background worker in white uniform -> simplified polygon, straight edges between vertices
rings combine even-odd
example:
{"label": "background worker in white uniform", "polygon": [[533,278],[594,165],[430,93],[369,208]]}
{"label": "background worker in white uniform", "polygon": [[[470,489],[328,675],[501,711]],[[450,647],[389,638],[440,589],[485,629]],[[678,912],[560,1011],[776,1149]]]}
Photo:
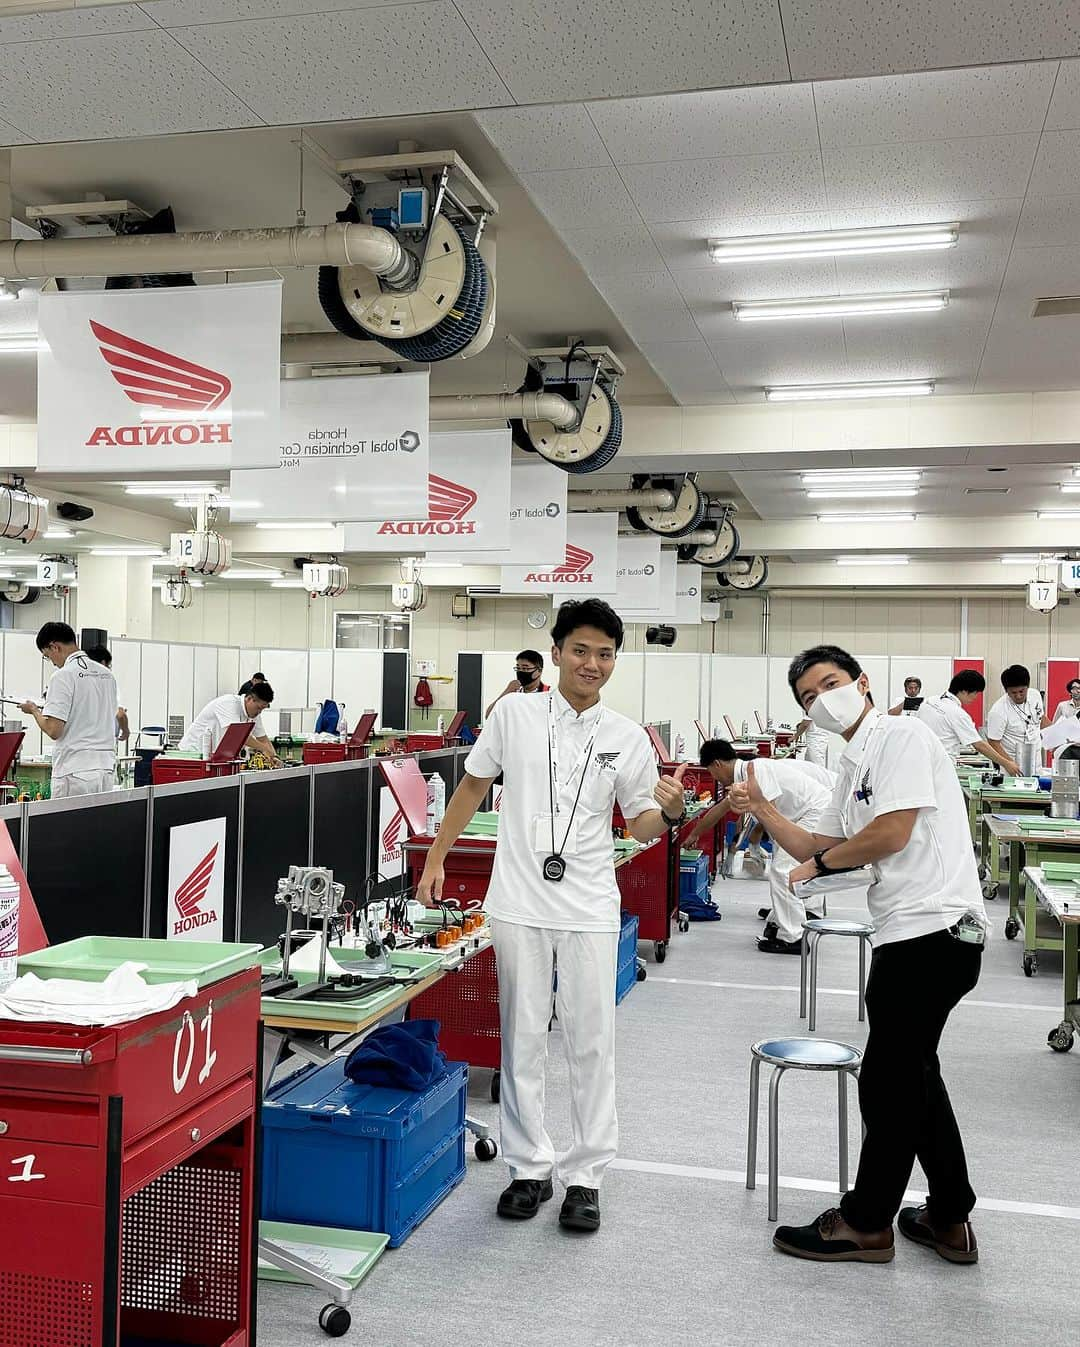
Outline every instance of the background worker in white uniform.
{"label": "background worker in white uniform", "polygon": [[[869,1033],[859,1078],[859,1098],[865,1131],[856,1183],[839,1205],[804,1227],[778,1227],[773,1244],[788,1254],[819,1261],[889,1262],[894,1256],[893,1220],[898,1214],[901,1233],[955,1263],[974,1263],[979,1254],[968,1216],[975,1202],[959,1130],[941,1074],[937,1048],[950,1012],[978,981],[987,924],[959,780],[939,741],[919,718],[882,716],[869,702],[869,681],[854,658],[838,647],[820,646],[798,655],[789,668],[789,683],[799,703],[815,721],[841,734],[847,742],[833,799],[813,831],[786,820],[756,786],[752,764],[746,787],[733,787],[732,803],[762,818],[773,837],[802,862],[790,875],[791,883],[867,864],[874,875],[867,898],[876,933],[867,990]],[[926,1176],[930,1195],[926,1206],[899,1210],[917,1158]]]}
{"label": "background worker in white uniform", "polygon": [[514,666],[515,676],[487,708],[485,712],[485,719],[490,716],[495,705],[504,697],[520,693],[539,693],[549,691],[549,686],[542,681],[544,661],[540,653],[534,650],[528,649],[517,653]]}
{"label": "background worker in white uniform", "polygon": [[[130,737],[130,727],[126,707],[119,704],[120,697],[119,688],[117,688],[118,704],[116,714],[116,738],[122,743],[126,743]],[[91,660],[102,665],[111,672],[112,668],[112,658],[111,653],[105,645],[97,645],[89,648],[86,653]]]}
{"label": "background worker in white uniform", "polygon": [[966,708],[978,699],[985,690],[985,677],[973,668],[959,671],[952,679],[948,691],[935,698],[925,699],[917,716],[939,739],[947,755],[954,760],[962,753],[974,751],[996,763],[1011,775],[1019,775],[1019,768],[1014,760],[983,739]]}
{"label": "background worker in white uniform", "polygon": [[[442,896],[444,858],[501,771],[504,781],[498,840],[486,908],[492,926],[498,969],[501,1022],[501,1137],[512,1180],[499,1199],[498,1214],[511,1219],[531,1218],[552,1195],[555,1176],[567,1187],[558,1221],[566,1228],[588,1232],[600,1227],[599,1186],[617,1150],[614,1041],[615,977],[621,911],[613,860],[612,811],[617,801],[632,836],[643,843],[659,837],[685,818],[683,767],[658,780],[655,756],[643,728],[599,702],[601,690],[612,674],[623,639],[623,622],[605,602],[591,599],[561,605],[552,632],[552,659],[559,672],[558,689],[542,696],[509,696],[498,702],[465,763],[465,775],[445,812],[416,894],[430,906]],[[557,1014],[568,1060],[571,1103],[571,1147],[557,1156],[545,1122],[544,1087],[553,978],[558,963]]]}
{"label": "background worker in white uniform", "polygon": [[19,709],[32,716],[43,733],[55,743],[52,757],[50,794],[53,799],[108,792],[115,788],[117,691],[115,681],[108,669],[90,659],[78,646],[75,633],[67,623],[48,622],[39,630],[36,640],[38,650],[58,669],[50,681],[43,709],[28,700]]}
{"label": "background worker in white uniform", "polygon": [[1053,719],[1054,723],[1065,718],[1077,718],[1080,713],[1080,678],[1069,681],[1067,687],[1068,697],[1060,702],[1056,708]]}
{"label": "background worker in white uniform", "polygon": [[987,721],[987,740],[997,752],[1006,755],[1020,765],[1022,775],[1034,775],[1040,766],[1041,730],[1049,725],[1041,696],[1037,691],[1030,688],[1030,673],[1023,665],[1012,665],[1000,675],[1004,693],[991,709]]}
{"label": "background worker in white uniform", "polygon": [[910,676],[904,680],[904,697],[887,711],[889,715],[896,716],[903,714],[916,714],[921,708],[922,700],[922,681],[918,677]]}
{"label": "background worker in white uniform", "polygon": [[266,756],[274,767],[280,767],[282,763],[266,734],[260,714],[271,705],[275,694],[269,683],[264,681],[254,686],[255,690],[242,694],[226,694],[210,701],[195,718],[179,744],[180,750],[202,752],[204,736],[208,731],[211,735],[211,753],[215,750],[229,726],[246,721],[253,721],[251,734],[245,746],[256,748]]}
{"label": "background worker in white uniform", "polygon": [[[811,832],[831,798],[836,778],[824,768],[793,760],[759,759],[754,765],[759,791],[785,816]],[[767,924],[757,948],[762,952],[799,955],[801,951],[803,922],[807,916],[805,904],[791,891],[787,877],[797,863],[774,838],[772,860],[768,870],[771,906],[763,911]],[[735,783],[746,780],[748,762],[739,759],[731,743],[718,739],[705,742],[700,751],[700,764],[709,770],[714,780],[729,791]],[[692,847],[704,829],[717,823],[731,810],[726,800],[714,806],[696,823],[682,845]]]}

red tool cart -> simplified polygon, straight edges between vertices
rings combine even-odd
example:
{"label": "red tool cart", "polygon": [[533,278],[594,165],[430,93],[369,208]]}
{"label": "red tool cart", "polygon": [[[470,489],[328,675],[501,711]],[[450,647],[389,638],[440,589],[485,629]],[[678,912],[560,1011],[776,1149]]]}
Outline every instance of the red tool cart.
{"label": "red tool cart", "polygon": [[304,765],[357,760],[365,758],[368,754],[369,740],[377,718],[377,713],[369,712],[362,716],[346,741],[337,743],[329,742],[304,743],[302,757]]}
{"label": "red tool cart", "polygon": [[0,1341],[7,1347],[248,1347],[255,1343],[255,1154],[258,1101],[259,970],[251,968],[211,984],[170,1010],[106,1029],[0,1020],[0,1176],[0,1227],[9,1234],[0,1247]]}
{"label": "red tool cart", "polygon": [[229,726],[209,759],[172,758],[162,755],[155,757],[152,763],[152,783],[156,785],[236,774],[241,770],[242,760],[239,756],[251,733],[254,722],[240,722]]}
{"label": "red tool cart", "polygon": [[447,727],[444,733],[411,733],[407,735],[405,743],[407,752],[432,751],[455,745],[459,742],[462,728],[468,715],[463,711],[458,711]]}
{"label": "red tool cart", "polygon": [[[671,935],[672,918],[678,919],[679,868],[679,848],[673,834],[669,833],[648,846],[627,857],[616,860],[616,879],[621,895],[621,909],[623,913],[639,918],[638,939],[653,941],[656,962],[665,962]],[[680,929],[688,930],[688,923],[680,922]]]}

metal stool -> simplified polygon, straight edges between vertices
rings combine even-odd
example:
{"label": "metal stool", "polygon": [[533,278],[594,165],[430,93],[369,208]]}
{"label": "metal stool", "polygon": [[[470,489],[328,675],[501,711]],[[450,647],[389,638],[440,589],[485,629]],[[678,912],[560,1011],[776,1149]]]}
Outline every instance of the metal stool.
{"label": "metal stool", "polygon": [[760,1067],[763,1060],[775,1068],[769,1084],[769,1133],[768,1220],[777,1220],[779,1167],[778,1144],[778,1101],[780,1080],[787,1069],[837,1072],[838,1096],[839,1189],[841,1197],[848,1189],[848,1128],[847,1079],[849,1075],[857,1076],[862,1060],[862,1053],[852,1046],[833,1041],[804,1038],[787,1038],[754,1043],[751,1048],[751,1061],[746,1184],[748,1191],[756,1188],[757,1141]]}
{"label": "metal stool", "polygon": [[818,965],[817,947],[821,938],[827,934],[859,938],[858,1020],[865,1021],[866,951],[876,930],[873,924],[842,919],[813,919],[804,921],[801,953],[799,1018],[807,1018],[807,976],[809,963],[809,1032],[814,1033],[816,1025],[817,973]]}

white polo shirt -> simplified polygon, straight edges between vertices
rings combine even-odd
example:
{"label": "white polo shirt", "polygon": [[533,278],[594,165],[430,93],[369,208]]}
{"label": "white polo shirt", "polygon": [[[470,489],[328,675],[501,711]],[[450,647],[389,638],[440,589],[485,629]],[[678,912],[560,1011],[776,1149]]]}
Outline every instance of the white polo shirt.
{"label": "white polo shirt", "polygon": [[115,738],[115,721],[117,705],[116,683],[110,671],[93,661],[82,651],[76,650],[54,674],[49,684],[43,713],[64,722],[64,731],[53,746],[51,774],[55,778],[80,773],[113,769],[116,761]]}
{"label": "white polo shirt", "polygon": [[252,722],[252,735],[259,737],[266,737],[260,716],[256,716],[253,721],[245,709],[245,698],[238,694],[226,694],[209,702],[192,722],[179,745],[180,750],[201,751],[203,736],[208,729],[212,735],[212,751],[217,748],[225,732],[231,725],[242,722]]}
{"label": "white polo shirt", "polygon": [[[816,819],[831,800],[836,781],[835,774],[813,763],[763,758],[754,760],[754,775],[760,789],[767,800],[774,805],[785,818],[800,825]],[[747,761],[740,760],[735,763],[735,780],[740,783],[747,779]]]}
{"label": "white polo shirt", "polygon": [[[470,775],[480,778],[504,777],[498,840],[492,877],[485,906],[488,915],[507,922],[550,929],[610,932],[620,930],[620,900],[614,869],[612,814],[616,800],[627,820],[658,807],[652,795],[658,776],[655,754],[642,727],[600,703],[578,715],[557,690],[545,695],[505,697],[496,703],[464,765]],[[560,815],[555,824],[556,851],[562,844],[576,793],[581,787],[570,840],[564,853],[567,872],[559,883],[543,879],[542,862],[551,853],[550,804],[549,706],[553,707],[558,750]],[[596,736],[586,765],[581,755],[595,728]]]}
{"label": "white polo shirt", "polygon": [[1009,756],[1015,758],[1025,743],[1039,743],[1041,734],[1041,722],[1044,712],[1042,699],[1036,690],[1030,689],[1026,703],[1018,705],[1006,694],[1002,695],[991,709],[987,719],[987,739],[1001,743]]}
{"label": "white polo shirt", "polygon": [[878,817],[902,810],[918,810],[910,839],[902,850],[873,864],[874,879],[868,891],[868,905],[876,928],[875,945],[910,939],[951,927],[968,911],[987,923],[961,788],[954,767],[934,733],[917,717],[888,717],[871,708],[843,754],[833,800],[820,818],[816,831],[827,836],[851,838]]}
{"label": "white polo shirt", "polygon": [[1064,718],[1076,718],[1080,712],[1080,707],[1069,697],[1059,703],[1056,709],[1053,719],[1056,722]]}
{"label": "white polo shirt", "polygon": [[936,698],[925,700],[919,710],[918,717],[935,735],[941,743],[947,755],[954,758],[970,748],[982,738],[970,715],[953,693],[947,692]]}

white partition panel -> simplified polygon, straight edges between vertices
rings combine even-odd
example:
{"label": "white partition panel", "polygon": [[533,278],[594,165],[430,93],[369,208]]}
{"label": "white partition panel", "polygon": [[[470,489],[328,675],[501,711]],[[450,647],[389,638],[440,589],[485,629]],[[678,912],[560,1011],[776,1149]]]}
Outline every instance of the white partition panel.
{"label": "white partition panel", "polygon": [[[169,645],[168,650],[169,671],[168,682],[168,711],[171,716],[183,717],[185,732],[193,717],[194,673],[194,647],[189,645]],[[202,703],[197,709],[202,710]]]}
{"label": "white partition panel", "polygon": [[381,710],[377,728],[381,728],[382,682],[383,655],[381,651],[364,651],[335,649],[333,653],[333,699],[344,706],[347,721],[351,727],[366,707]]}
{"label": "white partition panel", "polygon": [[888,656],[863,656],[853,652],[863,670],[867,674],[875,704],[880,710],[886,710],[889,703],[888,693],[890,684],[890,661]]}
{"label": "white partition panel", "polygon": [[253,648],[241,648],[239,652],[239,679],[237,683],[237,688],[245,681],[251,678],[253,672],[260,671],[264,673],[273,687],[273,681],[269,672],[262,668],[260,662],[261,650]]}
{"label": "white partition panel", "polygon": [[206,704],[217,696],[218,672],[218,648],[211,646],[195,646],[194,653],[193,696],[192,701],[193,715],[197,715]]}
{"label": "white partition panel", "polygon": [[701,714],[701,660],[698,654],[647,652],[644,657],[644,694],[645,720],[649,722],[671,722],[671,750],[674,755],[676,736],[682,736],[687,754],[695,757],[698,738],[693,722]]}
{"label": "white partition panel", "polygon": [[[486,709],[506,688],[513,679],[517,650],[494,650],[482,652],[482,711]],[[549,658],[545,658],[545,666],[542,681],[549,684],[557,680],[557,671],[552,668]]]}
{"label": "white partition panel", "polygon": [[[54,671],[53,666],[46,664],[36,646],[33,633],[8,631],[3,634],[3,689],[6,696],[20,699],[29,697],[41,704],[48,678]],[[32,718],[20,712],[16,706],[4,705],[2,718],[21,721],[27,727],[23,747],[23,756],[39,757],[43,750],[43,736]]]}
{"label": "white partition panel", "polygon": [[302,650],[264,649],[261,653],[259,667],[273,688],[275,696],[273,705],[278,710],[303,709],[308,703],[308,651]]}
{"label": "white partition panel", "polygon": [[770,656],[768,660],[767,685],[768,693],[768,715],[772,717],[775,725],[795,727],[803,718],[789,687],[787,676],[792,657],[786,656]]}
{"label": "white partition panel", "polygon": [[141,724],[167,727],[168,701],[168,676],[169,646],[161,643],[147,642],[142,645],[142,682],[140,716]]}
{"label": "white partition panel", "polygon": [[645,654],[623,653],[618,656],[613,674],[602,692],[603,703],[639,724],[644,722],[644,672],[646,658]]}
{"label": "white partition panel", "polygon": [[333,652],[327,648],[309,651],[308,670],[308,682],[306,707],[314,707],[328,698],[332,697]]}
{"label": "white partition panel", "polygon": [[725,714],[731,718],[739,733],[744,720],[752,737],[759,732],[755,711],[767,720],[769,713],[769,662],[765,656],[712,655],[703,657],[703,662],[708,670],[709,701],[707,706],[708,716],[702,718],[709,730],[719,729],[722,737],[727,737],[728,729],[723,718]]}
{"label": "white partition panel", "polygon": [[232,647],[218,647],[217,652],[217,695],[223,695],[237,691],[241,682],[239,671],[239,650]]}
{"label": "white partition panel", "polygon": [[952,658],[947,656],[919,656],[909,657],[892,655],[890,661],[889,706],[894,705],[904,697],[904,680],[911,675],[922,680],[922,696],[927,697],[936,696],[947,690],[952,677]]}
{"label": "white partition panel", "polygon": [[113,659],[112,670],[117,681],[118,704],[126,709],[132,738],[132,745],[143,721],[141,716],[142,642],[135,640],[115,639],[110,647]]}

